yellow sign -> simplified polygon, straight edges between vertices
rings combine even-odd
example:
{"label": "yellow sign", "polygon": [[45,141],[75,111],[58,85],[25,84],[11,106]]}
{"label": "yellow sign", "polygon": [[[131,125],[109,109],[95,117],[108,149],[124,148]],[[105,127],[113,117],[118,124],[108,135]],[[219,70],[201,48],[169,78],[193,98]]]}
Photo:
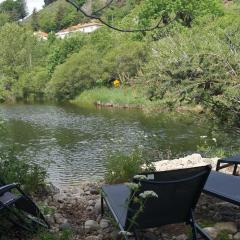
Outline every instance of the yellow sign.
{"label": "yellow sign", "polygon": [[113,84],[115,88],[118,88],[120,85],[120,80],[117,80],[117,79],[113,81]]}

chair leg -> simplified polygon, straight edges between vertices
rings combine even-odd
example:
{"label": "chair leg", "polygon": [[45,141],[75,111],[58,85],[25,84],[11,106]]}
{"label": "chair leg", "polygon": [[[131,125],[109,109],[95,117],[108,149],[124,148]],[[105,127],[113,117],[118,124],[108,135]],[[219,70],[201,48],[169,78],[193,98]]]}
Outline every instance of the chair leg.
{"label": "chair leg", "polygon": [[238,164],[235,164],[234,166],[233,175],[235,175],[236,177],[237,173]]}
{"label": "chair leg", "polygon": [[133,231],[134,237],[136,240],[140,240],[141,239],[139,235],[139,232],[136,230]]}
{"label": "chair leg", "polygon": [[205,239],[209,240],[213,240],[212,239],[206,232],[204,232],[198,224],[195,224],[196,229],[199,234]]}
{"label": "chair leg", "polygon": [[216,171],[219,171],[220,167],[220,162],[219,161],[217,162]]}
{"label": "chair leg", "polygon": [[195,223],[195,220],[193,215],[193,211],[191,209],[190,218],[190,224],[192,231],[192,240],[197,240],[197,231]]}
{"label": "chair leg", "polygon": [[101,196],[101,214],[102,218],[104,214],[104,200],[102,194]]}

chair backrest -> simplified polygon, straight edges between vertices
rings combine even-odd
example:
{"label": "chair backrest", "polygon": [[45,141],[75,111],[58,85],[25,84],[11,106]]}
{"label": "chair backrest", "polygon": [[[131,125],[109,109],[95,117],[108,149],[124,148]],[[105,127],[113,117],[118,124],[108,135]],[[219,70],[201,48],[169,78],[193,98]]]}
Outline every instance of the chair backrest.
{"label": "chair backrest", "polygon": [[[127,223],[128,229],[135,228],[141,229],[176,223],[189,222],[191,211],[195,208],[206,181],[211,170],[211,166],[204,166],[202,167],[191,168],[169,171],[148,173],[140,174],[146,176],[148,180],[134,180],[135,183],[140,183],[140,187],[138,191],[132,194],[132,199],[129,204],[128,210]],[[159,196],[156,198],[152,197],[141,201],[144,205],[143,211],[139,210],[140,204],[134,200],[134,195],[139,199],[143,199],[138,195],[145,191],[153,191]]]}

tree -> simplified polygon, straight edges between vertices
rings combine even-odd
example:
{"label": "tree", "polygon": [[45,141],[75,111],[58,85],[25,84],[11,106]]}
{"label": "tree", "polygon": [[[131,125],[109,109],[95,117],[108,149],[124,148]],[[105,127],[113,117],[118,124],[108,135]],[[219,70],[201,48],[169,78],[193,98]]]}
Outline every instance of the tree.
{"label": "tree", "polygon": [[4,13],[0,13],[0,27],[9,22],[10,22],[10,16],[8,14]]}
{"label": "tree", "polygon": [[44,0],[45,6],[46,6],[56,1],[57,0]]}
{"label": "tree", "polygon": [[22,27],[15,23],[7,23],[1,28],[0,35],[0,47],[1,45],[0,52],[0,89],[12,92],[11,91],[13,86],[19,79],[21,74],[29,70],[32,64],[32,54],[36,41],[32,33],[27,31]]}
{"label": "tree", "polygon": [[32,28],[34,31],[38,31],[39,30],[39,26],[38,15],[36,8],[35,7],[32,14],[31,21]]}
{"label": "tree", "polygon": [[17,1],[11,0],[7,0],[0,4],[0,13],[4,13],[8,14],[13,21],[17,21],[21,19],[22,19],[27,16],[26,5],[25,0],[15,0]]}

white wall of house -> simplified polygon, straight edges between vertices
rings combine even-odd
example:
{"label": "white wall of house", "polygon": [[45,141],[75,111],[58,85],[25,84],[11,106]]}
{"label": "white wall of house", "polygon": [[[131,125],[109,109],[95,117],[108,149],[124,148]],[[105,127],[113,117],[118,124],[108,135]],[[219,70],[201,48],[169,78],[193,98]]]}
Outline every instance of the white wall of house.
{"label": "white wall of house", "polygon": [[76,30],[70,31],[61,31],[57,33],[56,32],[56,36],[62,39],[69,35],[73,33],[80,32],[86,33],[90,33],[96,30],[102,26],[100,25],[91,25],[89,26],[84,26]]}

